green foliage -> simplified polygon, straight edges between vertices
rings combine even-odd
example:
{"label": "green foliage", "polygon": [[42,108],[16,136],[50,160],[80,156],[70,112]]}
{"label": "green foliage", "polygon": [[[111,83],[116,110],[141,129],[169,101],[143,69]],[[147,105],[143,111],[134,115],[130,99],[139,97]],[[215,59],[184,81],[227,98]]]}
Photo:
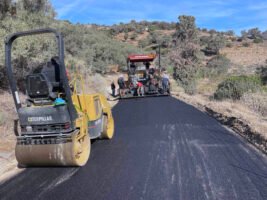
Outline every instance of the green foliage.
{"label": "green foliage", "polygon": [[266,85],[267,83],[267,66],[266,65],[264,66],[258,67],[256,71],[256,74],[260,76],[261,79],[263,84]]}
{"label": "green foliage", "polygon": [[226,47],[231,48],[233,47],[233,43],[230,42],[226,44]]}
{"label": "green foliage", "polygon": [[126,41],[128,38],[129,37],[128,32],[125,32],[124,35],[124,40]]}
{"label": "green foliage", "polygon": [[195,17],[191,16],[187,16],[183,15],[178,17],[179,20],[174,37],[177,41],[178,42],[186,42],[184,41],[191,42],[195,42],[197,39],[198,30],[195,23]]}
{"label": "green foliage", "polygon": [[8,12],[9,14],[11,7],[11,2],[13,1],[9,0],[1,0],[0,3],[0,18],[2,18],[6,16]]}
{"label": "green foliage", "polygon": [[197,89],[196,88],[196,69],[195,67],[190,65],[187,65],[183,67],[176,68],[172,69],[174,70],[174,78],[180,86],[184,88],[184,91],[188,94],[192,95],[196,93]]}
{"label": "green foliage", "polygon": [[261,33],[261,32],[258,28],[254,28],[249,30],[248,31],[248,35],[251,39],[255,39],[262,38]]}
{"label": "green foliage", "polygon": [[152,34],[151,32],[149,36],[144,39],[139,41],[139,43],[138,45],[143,48],[150,46],[154,44],[158,44],[162,46],[160,47],[166,49],[170,47],[172,41],[172,37],[168,35],[163,34],[156,32],[152,32]]}
{"label": "green foliage", "polygon": [[263,39],[261,38],[256,38],[252,41],[257,44],[259,43],[263,43]]}
{"label": "green foliage", "polygon": [[200,39],[200,45],[206,47],[210,41],[210,36],[201,36]]}
{"label": "green foliage", "polygon": [[205,49],[205,53],[209,55],[218,55],[221,48],[225,47],[226,43],[226,42],[225,38],[221,35],[212,35],[208,38],[207,42],[208,41],[207,45]]}
{"label": "green foliage", "polygon": [[255,40],[256,39],[262,39],[263,36],[261,32],[258,28],[251,28],[253,29],[249,29],[248,31],[245,30],[241,31],[241,34],[243,39],[247,39],[247,38]]}
{"label": "green foliage", "polygon": [[235,34],[236,33],[232,30],[229,30],[225,32],[225,35],[230,36],[234,36]]}
{"label": "green foliage", "polygon": [[125,24],[123,23],[118,24],[120,25],[115,25],[111,26],[110,32],[112,35],[116,35],[123,32],[135,32],[139,34],[141,34],[145,31],[153,32],[157,30],[171,30],[175,29],[176,24],[175,23],[161,22],[155,21],[151,22],[145,21],[137,22],[133,20],[130,22]]}
{"label": "green foliage", "polygon": [[230,67],[230,60],[223,55],[218,55],[212,58],[212,59],[208,61],[207,66],[202,69],[203,77],[211,78],[215,78],[221,75],[226,74],[228,70]]}
{"label": "green foliage", "polygon": [[[105,73],[109,65],[117,64],[121,67],[126,65],[126,58],[129,53],[134,53],[141,52],[139,49],[130,45],[111,39],[107,33],[103,31],[99,31],[94,28],[90,28],[85,25],[74,25],[69,22],[55,20],[52,13],[54,13],[52,7],[49,7],[50,3],[46,0],[35,1],[31,0],[19,0],[17,7],[18,8],[16,17],[12,17],[8,15],[2,20],[0,22],[0,36],[1,40],[0,51],[0,87],[4,89],[7,85],[4,64],[4,38],[11,33],[33,29],[49,27],[59,30],[64,36],[66,60],[74,62],[76,64],[88,69],[88,71]],[[18,84],[22,85],[24,77],[37,66],[49,60],[53,56],[57,55],[57,50],[55,41],[52,35],[43,35],[41,36],[33,36],[20,38],[14,42],[12,59],[13,57],[13,63],[15,76],[18,80]]]}
{"label": "green foliage", "polygon": [[174,78],[178,83],[180,85],[184,88],[186,93],[190,94],[194,94],[196,91],[196,75],[197,69],[201,64],[201,60],[203,59],[203,55],[200,50],[199,41],[197,36],[198,32],[195,22],[195,18],[191,16],[180,16],[178,25],[177,23],[177,28],[173,38],[175,42],[173,50],[172,50],[170,58],[173,64],[174,68]]}
{"label": "green foliage", "polygon": [[135,40],[138,36],[136,32],[132,33],[132,35],[130,37],[131,40]]}
{"label": "green foliage", "polygon": [[248,42],[243,42],[242,45],[244,47],[250,47],[250,43]]}
{"label": "green foliage", "polygon": [[217,89],[215,93],[214,94],[214,98],[217,100],[230,99],[235,100],[239,100],[242,96],[245,93],[250,92],[254,92],[259,91],[262,85],[262,83],[260,77],[256,76],[234,76],[232,77],[226,79],[226,80],[219,84]]}

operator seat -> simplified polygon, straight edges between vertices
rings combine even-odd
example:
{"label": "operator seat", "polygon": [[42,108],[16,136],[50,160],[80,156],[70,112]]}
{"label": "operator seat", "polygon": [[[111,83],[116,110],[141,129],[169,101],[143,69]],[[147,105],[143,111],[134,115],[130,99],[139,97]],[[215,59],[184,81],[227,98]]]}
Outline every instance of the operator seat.
{"label": "operator seat", "polygon": [[59,62],[57,57],[53,57],[50,62],[48,62],[43,66],[31,74],[27,76],[26,81],[26,87],[27,93],[30,98],[30,100],[36,100],[40,99],[45,100],[53,100],[57,98],[59,93],[64,93],[64,89],[61,82],[60,81],[60,67]]}

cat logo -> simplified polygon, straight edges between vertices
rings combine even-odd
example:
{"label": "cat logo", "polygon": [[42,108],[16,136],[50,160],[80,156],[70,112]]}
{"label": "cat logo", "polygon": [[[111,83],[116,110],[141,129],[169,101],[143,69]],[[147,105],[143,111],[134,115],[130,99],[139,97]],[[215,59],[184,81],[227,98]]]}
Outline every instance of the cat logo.
{"label": "cat logo", "polygon": [[28,122],[44,122],[53,121],[53,120],[52,116],[45,116],[43,117],[28,117]]}

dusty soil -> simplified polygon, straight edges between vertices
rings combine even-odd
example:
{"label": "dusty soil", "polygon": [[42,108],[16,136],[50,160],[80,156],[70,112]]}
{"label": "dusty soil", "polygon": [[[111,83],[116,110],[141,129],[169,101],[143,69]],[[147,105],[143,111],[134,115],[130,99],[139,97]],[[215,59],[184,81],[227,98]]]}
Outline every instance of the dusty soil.
{"label": "dusty soil", "polygon": [[2,121],[0,125],[0,164],[1,162],[0,169],[0,180],[5,178],[10,174],[6,172],[8,172],[12,173],[15,171],[20,171],[17,167],[17,163],[15,159],[14,148],[15,150],[15,137],[13,129],[14,125],[14,121],[17,117],[12,97],[9,93],[5,92],[1,92],[0,95],[0,110],[2,117]]}
{"label": "dusty soil", "polygon": [[243,47],[242,44],[237,43],[236,42],[232,48],[228,48],[226,47],[220,51],[222,52],[221,53],[226,55],[227,58],[230,59],[233,65],[232,70],[233,72],[237,72],[250,73],[254,73],[257,66],[258,65],[263,65],[267,59],[267,41],[263,41],[265,42],[261,44],[257,44],[251,43],[249,47]]}

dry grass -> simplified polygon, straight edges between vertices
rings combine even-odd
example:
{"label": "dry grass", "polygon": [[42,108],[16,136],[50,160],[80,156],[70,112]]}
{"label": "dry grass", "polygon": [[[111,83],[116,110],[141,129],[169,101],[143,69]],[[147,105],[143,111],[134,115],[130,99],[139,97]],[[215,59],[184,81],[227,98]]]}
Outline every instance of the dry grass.
{"label": "dry grass", "polygon": [[0,121],[0,164],[0,180],[4,174],[8,171],[16,168],[15,155],[14,156],[15,141],[16,143],[15,136],[13,130],[13,123],[15,118],[16,120],[17,116],[15,110],[12,95],[6,92],[4,92],[0,94],[0,114],[1,112]]}
{"label": "dry grass", "polygon": [[267,119],[267,94],[262,92],[259,92],[255,93],[248,93],[244,94],[241,98],[241,102],[255,112],[258,113]]}
{"label": "dry grass", "polygon": [[226,55],[227,58],[230,59],[233,64],[237,66],[237,68],[244,67],[255,66],[264,64],[266,59],[267,59],[267,41],[264,42],[266,43],[260,44],[251,44],[250,47],[244,47],[236,44],[231,48],[225,48],[221,50],[221,53]]}
{"label": "dry grass", "polygon": [[1,94],[0,95],[0,106],[1,104],[0,111],[1,114],[0,119],[0,133],[1,131],[0,138],[1,139],[0,144],[1,144],[3,140],[7,140],[12,139],[14,138],[13,129],[13,122],[15,118],[16,120],[17,115],[15,111],[15,109],[12,96],[9,93],[5,92]]}
{"label": "dry grass", "polygon": [[202,95],[208,97],[212,96],[216,90],[219,83],[222,82],[223,78],[224,77],[218,77],[215,79],[211,79],[207,78],[199,80],[197,86],[197,93]]}

